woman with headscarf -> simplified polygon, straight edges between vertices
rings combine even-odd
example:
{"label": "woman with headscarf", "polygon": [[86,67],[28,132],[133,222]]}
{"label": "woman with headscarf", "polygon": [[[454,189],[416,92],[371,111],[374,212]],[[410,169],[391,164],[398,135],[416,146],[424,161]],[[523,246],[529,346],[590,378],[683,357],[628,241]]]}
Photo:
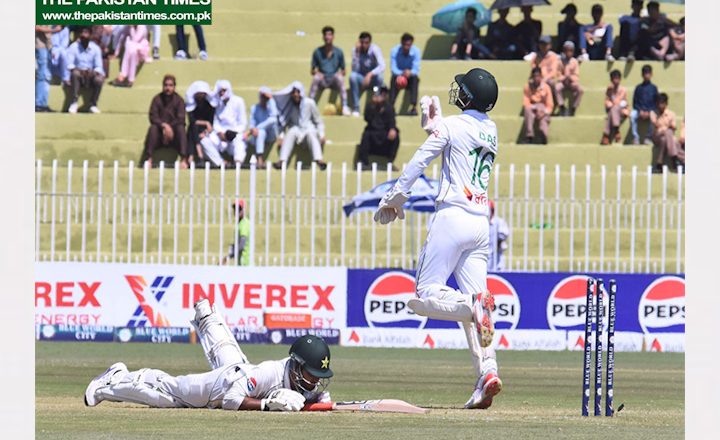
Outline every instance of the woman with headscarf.
{"label": "woman with headscarf", "polygon": [[212,162],[214,166],[219,167],[224,161],[222,154],[226,154],[232,156],[236,166],[240,166],[246,158],[246,145],[243,139],[243,134],[247,127],[247,118],[244,100],[240,97],[233,94],[231,83],[226,80],[217,80],[210,102],[215,108],[213,124],[213,131],[206,136],[200,141],[205,159]]}

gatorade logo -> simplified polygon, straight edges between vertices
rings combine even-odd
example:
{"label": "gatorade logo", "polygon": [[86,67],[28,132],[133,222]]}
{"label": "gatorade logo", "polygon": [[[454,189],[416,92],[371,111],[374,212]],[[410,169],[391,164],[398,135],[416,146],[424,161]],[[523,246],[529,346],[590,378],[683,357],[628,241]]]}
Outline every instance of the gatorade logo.
{"label": "gatorade logo", "polygon": [[515,329],[518,325],[520,314],[520,303],[519,298],[513,286],[506,280],[498,275],[488,274],[487,279],[487,288],[494,295],[496,307],[492,314],[494,323],[496,329]]}
{"label": "gatorade logo", "polygon": [[[579,275],[574,275],[561,280],[553,289],[548,299],[546,313],[549,327],[554,330],[584,330],[586,311],[586,307],[587,277]],[[603,306],[604,310],[603,327],[607,329],[607,313],[608,309],[607,300],[607,296],[603,296]],[[596,297],[593,295],[593,304],[596,304]]]}
{"label": "gatorade logo", "polygon": [[403,272],[394,271],[383,274],[372,283],[366,294],[364,307],[365,317],[370,327],[399,327],[422,328],[425,324],[427,317],[416,315],[406,305],[408,300],[416,297],[415,278]]}
{"label": "gatorade logo", "polygon": [[641,328],[645,333],[664,332],[685,332],[685,280],[675,276],[664,276],[657,279],[646,288],[639,302],[638,317]]}

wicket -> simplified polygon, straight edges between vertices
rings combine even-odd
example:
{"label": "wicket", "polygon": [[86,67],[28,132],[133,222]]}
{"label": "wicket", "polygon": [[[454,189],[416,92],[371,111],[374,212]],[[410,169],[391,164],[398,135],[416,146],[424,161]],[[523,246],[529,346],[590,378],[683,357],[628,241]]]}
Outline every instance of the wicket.
{"label": "wicket", "polygon": [[[605,285],[602,279],[595,279],[588,276],[586,295],[586,311],[583,367],[582,416],[589,416],[589,409],[592,353],[591,340],[593,329],[593,321],[595,321],[595,359],[594,416],[600,416],[602,411],[602,360],[602,353],[603,319],[604,315],[603,296],[607,295],[608,305],[608,323],[605,398],[605,416],[612,417],[614,413],[613,405],[614,359],[614,338],[616,314],[616,305],[615,298],[617,289],[615,280],[609,280],[608,286],[610,290],[605,290]],[[593,303],[593,295],[595,295],[595,303]]]}

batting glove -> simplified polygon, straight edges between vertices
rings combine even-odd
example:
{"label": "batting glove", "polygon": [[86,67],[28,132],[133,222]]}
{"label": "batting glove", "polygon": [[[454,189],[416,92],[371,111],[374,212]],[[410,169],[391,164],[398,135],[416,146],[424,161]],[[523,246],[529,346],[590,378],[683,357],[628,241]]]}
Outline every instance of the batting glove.
{"label": "batting glove", "polygon": [[300,411],[303,407],[305,403],[305,397],[299,393],[288,389],[281,388],[270,393],[267,398],[261,400],[261,410],[266,411]]}
{"label": "batting glove", "polygon": [[384,225],[393,221],[397,218],[401,219],[401,220],[405,218],[404,211],[402,207],[409,198],[409,195],[398,191],[392,190],[383,197],[379,204],[379,206],[374,216],[374,220]]}
{"label": "batting glove", "polygon": [[436,95],[432,97],[427,96],[423,96],[420,101],[421,111],[421,126],[428,134],[432,133],[436,124],[442,119],[442,112],[439,99]]}

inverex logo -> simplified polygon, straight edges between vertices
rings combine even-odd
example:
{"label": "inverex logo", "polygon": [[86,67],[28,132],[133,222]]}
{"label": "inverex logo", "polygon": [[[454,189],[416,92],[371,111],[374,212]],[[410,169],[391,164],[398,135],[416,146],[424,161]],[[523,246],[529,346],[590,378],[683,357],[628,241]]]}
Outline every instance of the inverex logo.
{"label": "inverex logo", "polygon": [[[587,296],[586,298],[587,286],[587,276],[575,275],[565,278],[557,283],[553,289],[548,299],[546,311],[549,327],[554,330],[580,330],[584,328],[586,312]],[[607,328],[607,320],[608,316],[607,309],[607,296],[603,295],[604,318],[603,316],[604,328]],[[596,305],[596,298],[593,294],[592,302]]]}
{"label": "inverex logo", "polygon": [[520,314],[520,302],[517,293],[512,285],[506,280],[498,275],[488,274],[487,279],[487,288],[494,295],[496,308],[492,314],[496,329],[515,329],[518,325]]}
{"label": "inverex logo", "polygon": [[401,327],[422,328],[427,320],[427,317],[416,315],[406,305],[409,299],[415,298],[415,278],[403,272],[394,271],[387,272],[380,276],[371,284],[366,293],[364,307],[365,317],[370,327]]}
{"label": "inverex logo", "polygon": [[660,332],[685,332],[685,280],[675,276],[664,276],[657,279],[646,288],[639,302],[638,317],[641,328],[645,333]]}

